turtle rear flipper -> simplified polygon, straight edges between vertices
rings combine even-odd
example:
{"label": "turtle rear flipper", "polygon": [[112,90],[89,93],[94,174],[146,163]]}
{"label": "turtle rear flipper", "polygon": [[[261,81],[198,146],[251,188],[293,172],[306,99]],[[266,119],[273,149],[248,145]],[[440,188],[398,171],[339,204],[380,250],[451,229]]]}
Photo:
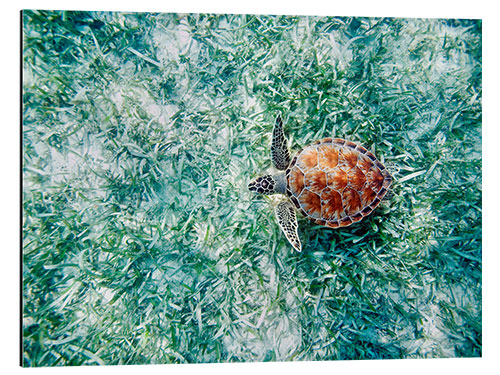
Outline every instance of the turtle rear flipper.
{"label": "turtle rear flipper", "polygon": [[298,235],[298,226],[295,208],[291,202],[287,200],[288,201],[283,201],[278,204],[275,209],[275,213],[278,220],[279,225],[283,232],[290,243],[297,251],[301,252],[301,244],[300,239]]}
{"label": "turtle rear flipper", "polygon": [[278,115],[273,129],[272,137],[271,156],[273,165],[279,170],[286,170],[290,163],[290,156],[283,130],[283,125],[282,120],[280,115]]}

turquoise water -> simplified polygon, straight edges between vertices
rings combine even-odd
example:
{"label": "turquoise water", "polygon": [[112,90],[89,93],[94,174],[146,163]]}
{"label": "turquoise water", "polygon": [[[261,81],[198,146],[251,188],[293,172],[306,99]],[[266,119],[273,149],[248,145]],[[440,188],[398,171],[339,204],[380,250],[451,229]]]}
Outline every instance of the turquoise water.
{"label": "turquoise water", "polygon": [[[232,15],[26,11],[23,15],[23,366],[58,366],[62,365],[453,357],[481,356],[481,107],[482,89],[481,22],[476,20],[398,19]],[[339,230],[324,229],[299,217],[303,253],[294,252],[279,229],[272,211],[278,197],[257,197],[246,190],[250,179],[272,170],[270,158],[271,131],[277,113],[281,113],[292,153],[316,139],[335,136],[359,142],[397,171],[390,197],[364,222]]]}

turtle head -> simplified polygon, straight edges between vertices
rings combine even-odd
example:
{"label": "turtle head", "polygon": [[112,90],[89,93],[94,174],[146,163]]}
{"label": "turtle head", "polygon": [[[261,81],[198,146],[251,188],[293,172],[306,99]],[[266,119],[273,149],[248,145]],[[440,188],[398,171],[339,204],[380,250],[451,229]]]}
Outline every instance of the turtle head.
{"label": "turtle head", "polygon": [[250,191],[262,194],[268,195],[278,193],[284,194],[286,191],[286,178],[284,172],[276,175],[266,175],[258,177],[257,179],[249,183],[248,187]]}

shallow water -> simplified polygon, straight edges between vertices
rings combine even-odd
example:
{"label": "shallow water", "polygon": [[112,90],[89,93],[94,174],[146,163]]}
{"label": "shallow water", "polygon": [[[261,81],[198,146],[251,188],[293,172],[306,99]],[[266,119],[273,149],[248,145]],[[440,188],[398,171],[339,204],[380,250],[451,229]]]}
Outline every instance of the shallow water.
{"label": "shallow water", "polygon": [[[99,364],[452,357],[481,356],[481,21],[474,20],[396,19],[230,15],[25,11],[23,17],[23,358],[25,366]],[[361,143],[383,161],[398,166],[391,196],[365,221],[340,230],[323,229],[300,217],[298,224],[304,251],[296,254],[278,228],[272,209],[279,197],[257,197],[246,190],[250,179],[271,171],[270,138],[274,119],[279,112],[285,118],[285,129],[292,152],[322,137],[340,137]]]}

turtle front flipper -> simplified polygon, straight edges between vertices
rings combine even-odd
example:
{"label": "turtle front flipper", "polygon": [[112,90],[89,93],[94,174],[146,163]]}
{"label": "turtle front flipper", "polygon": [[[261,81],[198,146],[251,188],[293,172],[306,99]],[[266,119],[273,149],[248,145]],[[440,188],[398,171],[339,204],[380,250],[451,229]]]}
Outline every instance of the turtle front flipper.
{"label": "turtle front flipper", "polygon": [[276,216],[278,220],[279,225],[288,240],[291,244],[297,251],[301,252],[301,244],[300,239],[298,235],[298,226],[295,208],[291,202],[287,200],[288,201],[283,201],[278,204],[275,209]]}
{"label": "turtle front flipper", "polygon": [[290,161],[290,157],[286,139],[284,135],[283,128],[283,124],[280,115],[278,115],[273,129],[272,137],[271,156],[273,165],[279,170],[285,170],[289,165]]}

